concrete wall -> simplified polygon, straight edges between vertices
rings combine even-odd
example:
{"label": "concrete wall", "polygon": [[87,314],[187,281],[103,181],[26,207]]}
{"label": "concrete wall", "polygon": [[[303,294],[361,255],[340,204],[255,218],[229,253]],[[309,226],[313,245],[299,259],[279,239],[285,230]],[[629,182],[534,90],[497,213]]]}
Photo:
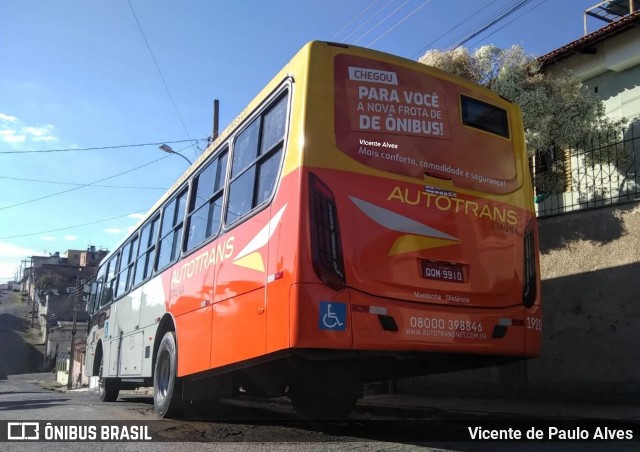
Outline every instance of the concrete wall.
{"label": "concrete wall", "polygon": [[617,398],[640,399],[640,262],[640,203],[568,214],[540,220],[542,291],[544,309],[542,355],[537,358],[500,367],[452,373],[398,381],[398,392],[513,397],[582,398],[595,400]]}

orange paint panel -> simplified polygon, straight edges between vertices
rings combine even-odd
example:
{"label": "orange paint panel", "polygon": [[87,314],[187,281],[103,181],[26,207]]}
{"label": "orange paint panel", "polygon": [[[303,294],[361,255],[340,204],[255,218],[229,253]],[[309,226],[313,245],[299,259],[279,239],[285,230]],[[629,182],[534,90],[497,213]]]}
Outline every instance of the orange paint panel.
{"label": "orange paint panel", "polygon": [[526,329],[525,346],[525,350],[524,354],[528,356],[538,356],[541,351],[541,337],[543,333],[543,316],[542,307],[539,305],[535,305],[530,309],[526,310],[525,317],[525,321],[524,325]]}
{"label": "orange paint panel", "polygon": [[[353,332],[349,305],[349,293],[347,289],[337,292],[321,284],[303,283],[292,285],[290,292],[291,314],[291,347],[308,348],[351,349]],[[331,330],[323,327],[321,323],[323,319],[321,303],[331,303],[346,306],[346,318],[342,319],[345,324],[344,329]]]}
{"label": "orange paint panel", "polygon": [[213,320],[211,350],[211,366],[215,367],[229,364],[259,356],[265,353],[265,336],[266,332],[264,306],[265,294],[264,287],[251,292],[229,298],[213,305]]}
{"label": "orange paint panel", "polygon": [[299,173],[297,172],[282,180],[278,197],[271,208],[272,215],[280,211],[282,205],[286,205],[280,224],[274,232],[268,244],[268,258],[266,268],[267,283],[266,290],[266,353],[283,350],[290,347],[290,311],[289,288],[298,279],[297,265],[300,253],[299,200],[297,194],[299,190]]}
{"label": "orange paint panel", "polygon": [[178,349],[178,376],[182,376],[209,369],[210,365],[211,330],[212,310],[211,305],[206,308],[195,310],[175,318],[176,324],[176,333]]}
{"label": "orange paint panel", "polygon": [[211,303],[214,289],[214,270],[219,257],[216,251],[222,241],[215,240],[178,262],[169,269],[163,273],[163,282],[167,298],[167,310],[176,317],[188,312],[199,309]]}

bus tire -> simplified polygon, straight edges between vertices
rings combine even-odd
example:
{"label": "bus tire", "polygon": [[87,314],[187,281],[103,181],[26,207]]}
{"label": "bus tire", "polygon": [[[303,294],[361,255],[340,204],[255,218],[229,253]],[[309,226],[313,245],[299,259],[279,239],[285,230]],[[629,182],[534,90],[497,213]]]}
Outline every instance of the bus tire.
{"label": "bus tire", "polygon": [[163,337],[160,343],[157,354],[154,373],[154,382],[153,386],[154,402],[154,408],[157,415],[161,418],[170,418],[175,417],[181,414],[183,403],[181,393],[181,382],[177,375],[177,351],[175,335],[174,331],[168,331]]}
{"label": "bus tire", "polygon": [[335,378],[324,378],[317,376],[308,376],[304,378],[298,378],[290,387],[289,395],[296,413],[303,419],[314,420],[337,420],[345,418],[355,407],[359,394],[359,387],[355,381],[341,381]]}
{"label": "bus tire", "polygon": [[101,361],[99,369],[99,377],[98,381],[99,385],[99,397],[102,402],[114,402],[117,400],[119,393],[118,380],[114,378],[103,377],[104,358],[101,356]]}

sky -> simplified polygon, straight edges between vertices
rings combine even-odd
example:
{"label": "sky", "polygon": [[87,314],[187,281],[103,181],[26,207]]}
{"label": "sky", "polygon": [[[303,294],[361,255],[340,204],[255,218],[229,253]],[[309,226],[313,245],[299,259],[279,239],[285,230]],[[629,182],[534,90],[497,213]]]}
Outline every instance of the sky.
{"label": "sky", "polygon": [[[220,131],[225,127],[308,40],[328,40],[367,47],[416,60],[428,49],[447,49],[473,35],[522,0],[114,0],[19,0],[0,0],[0,283],[14,279],[22,260],[27,257],[90,247],[113,249],[125,238],[146,211],[188,167],[187,160],[158,150],[163,142],[193,161],[203,150],[212,129],[213,99],[220,99]],[[595,0],[529,0],[519,9],[463,44],[471,50],[488,43],[504,48],[519,44],[530,55],[541,56],[583,36],[583,10],[599,2]],[[606,25],[590,18],[589,32]]]}

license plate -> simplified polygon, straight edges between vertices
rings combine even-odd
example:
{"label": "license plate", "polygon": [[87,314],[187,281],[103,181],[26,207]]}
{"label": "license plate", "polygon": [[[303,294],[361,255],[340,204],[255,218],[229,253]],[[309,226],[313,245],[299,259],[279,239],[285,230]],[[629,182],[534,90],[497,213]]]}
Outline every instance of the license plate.
{"label": "license plate", "polygon": [[464,275],[463,266],[459,264],[430,261],[422,261],[422,276],[427,279],[455,282],[464,282]]}

